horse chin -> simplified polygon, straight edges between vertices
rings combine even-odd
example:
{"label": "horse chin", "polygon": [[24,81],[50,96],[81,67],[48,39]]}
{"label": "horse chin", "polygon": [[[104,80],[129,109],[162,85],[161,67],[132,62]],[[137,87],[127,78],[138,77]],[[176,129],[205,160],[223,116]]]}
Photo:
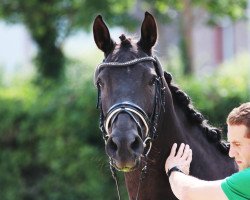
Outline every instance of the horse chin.
{"label": "horse chin", "polygon": [[113,161],[112,164],[118,171],[125,172],[130,172],[136,170],[139,166],[141,161],[140,158],[136,159],[135,161],[126,163],[126,162],[124,163]]}
{"label": "horse chin", "polygon": [[125,172],[125,173],[130,172],[135,170],[135,167],[131,168],[126,167],[124,168],[119,169],[117,168],[118,171]]}

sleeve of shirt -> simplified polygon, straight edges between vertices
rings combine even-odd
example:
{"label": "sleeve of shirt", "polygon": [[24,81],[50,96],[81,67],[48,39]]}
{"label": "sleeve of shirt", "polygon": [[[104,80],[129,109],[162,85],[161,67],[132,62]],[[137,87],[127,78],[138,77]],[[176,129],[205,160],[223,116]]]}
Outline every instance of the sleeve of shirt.
{"label": "sleeve of shirt", "polygon": [[249,200],[250,198],[250,168],[248,168],[246,169],[234,174],[231,176],[227,178],[222,182],[221,187],[224,192],[228,198],[230,200],[236,200],[234,199],[241,200]]}

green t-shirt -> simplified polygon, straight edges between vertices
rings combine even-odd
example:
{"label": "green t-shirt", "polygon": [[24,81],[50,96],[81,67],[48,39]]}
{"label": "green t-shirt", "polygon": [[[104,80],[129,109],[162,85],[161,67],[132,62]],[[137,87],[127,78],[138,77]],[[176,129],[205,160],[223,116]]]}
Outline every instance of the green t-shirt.
{"label": "green t-shirt", "polygon": [[222,189],[228,198],[230,200],[250,200],[250,168],[248,168],[236,173],[229,177],[224,180],[221,185]]}

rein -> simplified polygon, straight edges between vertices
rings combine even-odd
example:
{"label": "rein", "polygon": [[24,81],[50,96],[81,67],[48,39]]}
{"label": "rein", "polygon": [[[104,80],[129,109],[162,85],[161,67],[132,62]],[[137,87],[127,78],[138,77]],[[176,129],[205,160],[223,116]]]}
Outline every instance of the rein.
{"label": "rein", "polygon": [[[144,157],[147,158],[152,146],[152,141],[156,139],[158,135],[157,130],[158,120],[162,107],[164,112],[165,104],[165,88],[163,82],[164,77],[161,65],[159,61],[156,57],[144,57],[136,59],[130,61],[121,63],[117,62],[103,62],[97,66],[97,73],[103,68],[108,67],[120,66],[121,67],[134,65],[143,62],[153,62],[157,76],[155,84],[155,89],[154,104],[151,116],[148,116],[144,110],[137,105],[131,102],[127,101],[115,104],[110,108],[106,114],[103,113],[101,99],[101,93],[100,86],[97,85],[98,91],[97,108],[101,109],[100,110],[100,116],[99,127],[103,135],[103,138],[106,144],[110,134],[109,129],[113,123],[120,113],[124,113],[128,114],[135,123],[137,127],[139,135],[143,141],[144,149],[149,144],[148,150],[144,153]],[[118,195],[118,199],[120,200],[120,194],[118,182],[115,170],[112,164],[112,158],[109,158],[110,169],[113,177],[115,181]],[[142,181],[145,176],[147,168],[147,163],[143,168],[142,168],[137,191],[136,200],[138,199],[140,187]],[[142,122],[145,129],[144,134],[140,122],[136,119],[138,119]],[[142,139],[144,135],[144,140]]]}

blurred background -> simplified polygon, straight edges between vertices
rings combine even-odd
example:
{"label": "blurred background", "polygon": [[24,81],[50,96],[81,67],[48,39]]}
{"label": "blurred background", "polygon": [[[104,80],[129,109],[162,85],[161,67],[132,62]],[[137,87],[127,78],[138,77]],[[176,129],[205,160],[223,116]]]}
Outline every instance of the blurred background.
{"label": "blurred background", "polygon": [[[93,84],[93,75],[95,68],[103,59],[103,54],[96,48],[92,35],[92,24],[96,15],[101,14],[109,26],[112,37],[117,41],[122,32],[136,38],[140,38],[140,27],[146,10],[154,15],[158,23],[159,38],[154,53],[160,58],[165,70],[173,74],[174,80],[192,99],[195,107],[203,113],[210,123],[226,131],[225,126],[225,118],[231,109],[243,102],[250,101],[250,1],[246,0],[138,0],[125,0],[121,1],[113,0],[48,0],[0,0],[0,200],[117,200],[115,185],[110,173],[108,161],[104,151],[104,144],[98,126],[98,111],[95,105],[97,93]],[[128,199],[123,182],[123,175],[119,174],[120,185],[123,199]]]}

